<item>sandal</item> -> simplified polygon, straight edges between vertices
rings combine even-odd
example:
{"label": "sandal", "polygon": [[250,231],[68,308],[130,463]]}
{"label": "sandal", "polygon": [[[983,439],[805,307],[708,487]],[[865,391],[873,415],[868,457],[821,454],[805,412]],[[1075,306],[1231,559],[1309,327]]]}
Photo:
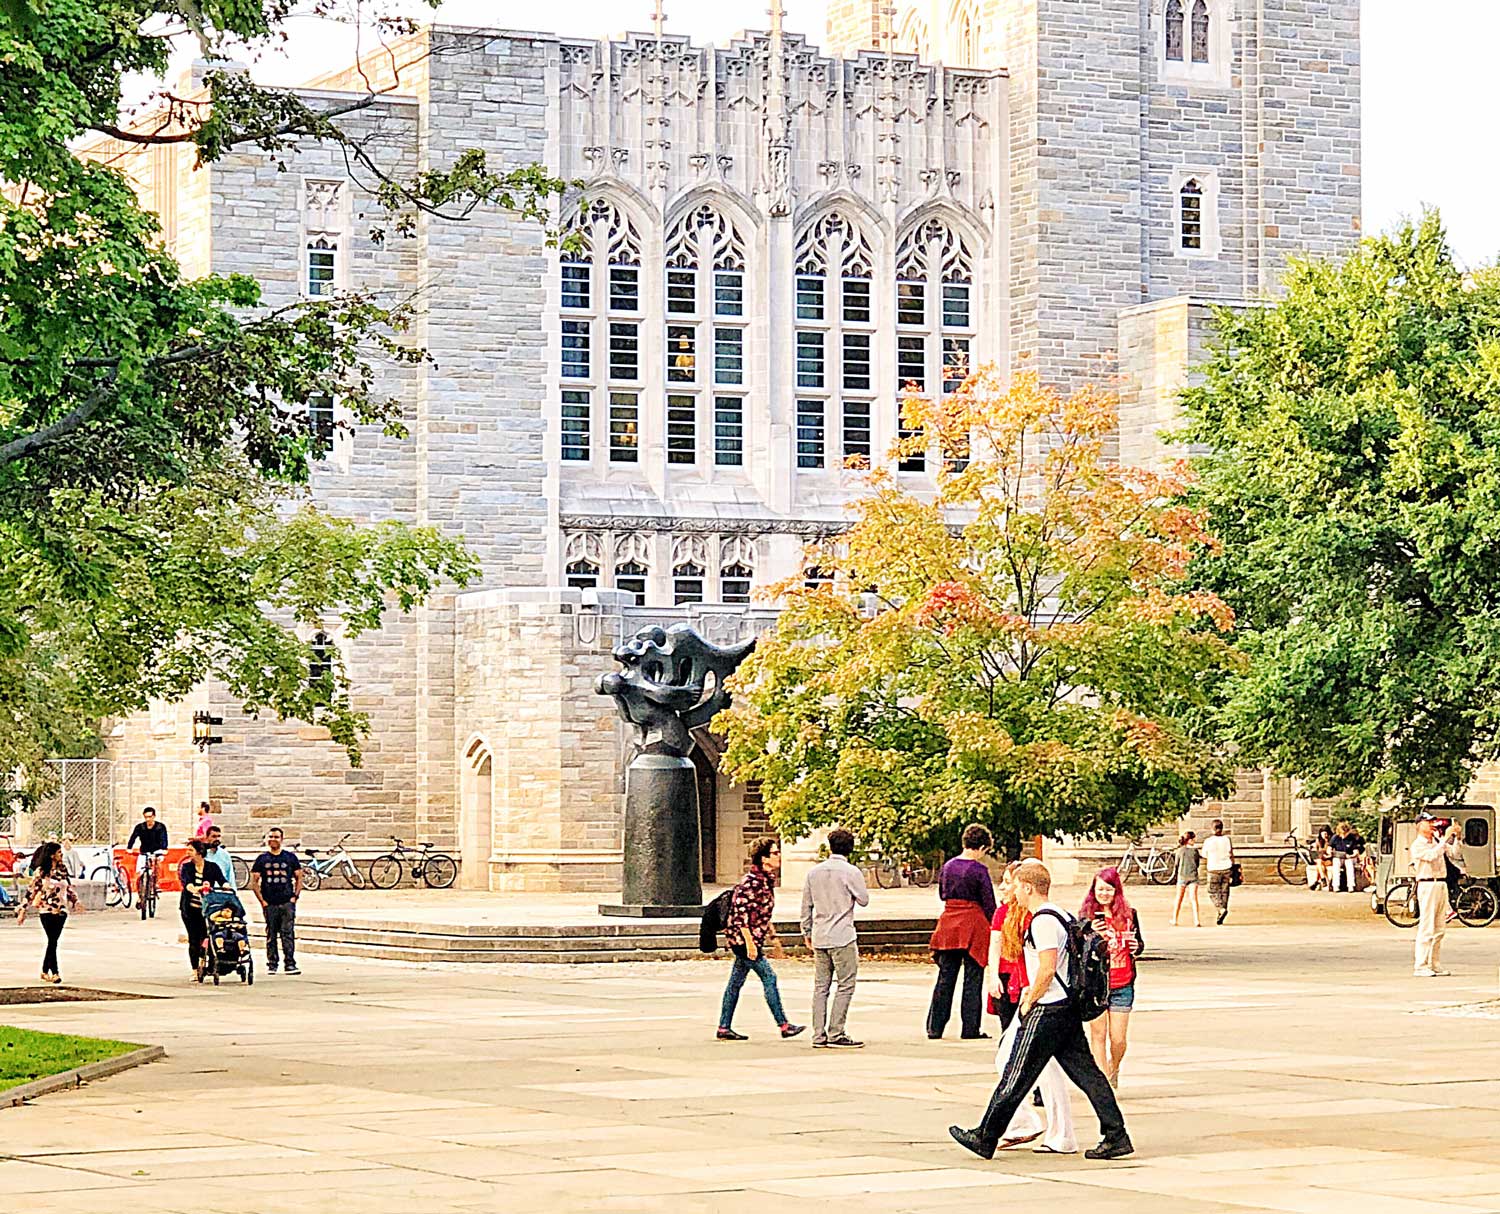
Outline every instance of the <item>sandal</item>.
{"label": "sandal", "polygon": [[1032,1134],[1010,1138],[1002,1139],[997,1147],[997,1151],[1027,1144],[1043,1136],[1044,1131],[1038,1131]]}

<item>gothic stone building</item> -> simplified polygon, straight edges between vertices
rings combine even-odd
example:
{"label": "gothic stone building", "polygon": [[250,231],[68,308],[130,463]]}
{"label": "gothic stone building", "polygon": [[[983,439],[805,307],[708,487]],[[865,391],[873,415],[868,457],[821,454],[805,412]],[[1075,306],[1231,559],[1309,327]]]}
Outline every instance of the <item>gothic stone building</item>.
{"label": "gothic stone building", "polygon": [[[898,384],[950,391],[970,364],[1031,365],[1059,384],[1120,378],[1122,458],[1148,460],[1204,333],[1208,302],[1250,301],[1273,289],[1289,254],[1339,254],[1359,237],[1359,0],[922,0],[890,8],[878,0],[833,0],[826,48],[777,29],[706,47],[668,33],[608,40],[437,26],[420,30],[389,54],[308,84],[306,97],[336,105],[377,86],[379,99],[347,119],[383,161],[405,171],[445,166],[461,148],[482,147],[495,165],[537,162],[587,185],[586,253],[558,253],[538,226],[492,210],[459,224],[421,216],[413,239],[370,239],[388,220],[336,149],[308,144],[287,167],[251,150],[199,169],[172,147],[123,157],[188,272],[249,272],[274,304],[346,288],[424,294],[418,339],[433,359],[390,380],[407,407],[408,441],[343,426],[312,477],[315,500],[358,519],[423,521],[462,534],[483,563],[485,588],[437,596],[427,608],[344,646],[357,700],[373,725],[364,766],[354,770],[320,730],[241,717],[216,689],[119,723],[110,744],[117,758],[187,757],[195,708],[225,717],[204,778],[232,840],[247,844],[273,822],[306,839],[427,837],[461,852],[465,884],[496,889],[611,889],[619,874],[623,736],[594,682],[617,638],[649,621],[689,620],[720,642],[765,628],[775,615],[756,590],[804,570],[804,543],[838,528],[854,485],[845,457],[881,458],[899,431]],[[754,794],[718,780],[708,738],[701,758],[707,876],[739,871],[745,837],[763,823]],[[1257,834],[1274,816],[1247,782],[1235,825]],[[899,474],[919,487],[928,471],[916,460]],[[187,804],[161,807],[185,827]]]}

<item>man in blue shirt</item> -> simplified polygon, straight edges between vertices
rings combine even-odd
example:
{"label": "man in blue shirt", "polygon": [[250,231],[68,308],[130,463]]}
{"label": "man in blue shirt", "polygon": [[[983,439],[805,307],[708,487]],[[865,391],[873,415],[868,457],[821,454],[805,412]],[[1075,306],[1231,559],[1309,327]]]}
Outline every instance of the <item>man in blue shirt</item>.
{"label": "man in blue shirt", "polygon": [[262,907],[265,925],[268,971],[273,974],[277,972],[281,952],[285,953],[286,973],[292,976],[301,973],[295,962],[295,911],[302,884],[301,864],[295,854],[283,847],[283,831],[273,827],[267,836],[267,851],[258,856],[251,869],[251,889]]}
{"label": "man in blue shirt", "polygon": [[221,829],[216,825],[208,828],[206,835],[207,854],[206,859],[219,867],[228,888],[237,890],[237,883],[231,853],[223,846]]}

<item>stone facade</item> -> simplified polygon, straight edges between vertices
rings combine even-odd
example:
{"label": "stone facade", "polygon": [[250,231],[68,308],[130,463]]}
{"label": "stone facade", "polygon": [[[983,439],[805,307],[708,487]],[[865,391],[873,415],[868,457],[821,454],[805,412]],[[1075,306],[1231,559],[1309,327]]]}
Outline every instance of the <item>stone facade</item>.
{"label": "stone facade", "polygon": [[[421,294],[427,365],[390,372],[386,386],[406,404],[407,441],[351,426],[312,474],[314,499],[357,520],[406,519],[461,533],[483,564],[485,590],[445,595],[374,634],[339,643],[372,734],[359,770],[318,730],[241,717],[213,687],[187,703],[225,717],[208,782],[235,839],[276,821],[312,841],[353,830],[357,846],[428,837],[463,854],[465,884],[505,889],[610,889],[617,874],[624,743],[593,683],[615,638],[647,619],[695,618],[727,640],[768,625],[775,605],[751,598],[805,568],[804,543],[837,530],[858,483],[845,461],[881,457],[898,433],[901,385],[949,391],[964,366],[1034,367],[1055,383],[1121,379],[1121,452],[1146,457],[1202,336],[1205,301],[1252,300],[1271,287],[1289,252],[1336,253],[1358,234],[1358,0],[1205,0],[1206,36],[1174,57],[1168,43],[1176,0],[925,0],[888,9],[876,0],[834,0],[826,52],[779,28],[708,48],[669,33],[604,42],[541,34],[426,26],[370,61],[314,80],[305,95],[337,104],[378,87],[379,99],[343,119],[396,171],[445,167],[460,149],[479,146],[497,166],[538,161],[585,188],[557,217],[585,248],[560,254],[540,226],[488,208],[460,224],[420,215],[414,239],[370,237],[392,223],[334,149],[306,144],[279,167],[253,150],[196,170],[185,153],[94,147],[126,166],[189,271],[250,272],[273,305],[339,288]],[[717,786],[711,867],[728,877],[765,820],[754,791]],[[172,742],[127,721],[112,750],[121,759]],[[919,489],[927,468],[901,471]]]}

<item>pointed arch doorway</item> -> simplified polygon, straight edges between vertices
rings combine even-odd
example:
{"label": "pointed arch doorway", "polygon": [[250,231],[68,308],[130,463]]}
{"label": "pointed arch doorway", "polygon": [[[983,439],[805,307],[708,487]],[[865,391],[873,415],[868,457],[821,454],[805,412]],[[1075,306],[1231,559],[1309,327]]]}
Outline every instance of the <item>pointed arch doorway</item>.
{"label": "pointed arch doorway", "polygon": [[465,748],[461,765],[460,849],[461,853],[460,886],[467,889],[486,890],[490,887],[489,861],[493,844],[493,760],[488,741],[476,735]]}

